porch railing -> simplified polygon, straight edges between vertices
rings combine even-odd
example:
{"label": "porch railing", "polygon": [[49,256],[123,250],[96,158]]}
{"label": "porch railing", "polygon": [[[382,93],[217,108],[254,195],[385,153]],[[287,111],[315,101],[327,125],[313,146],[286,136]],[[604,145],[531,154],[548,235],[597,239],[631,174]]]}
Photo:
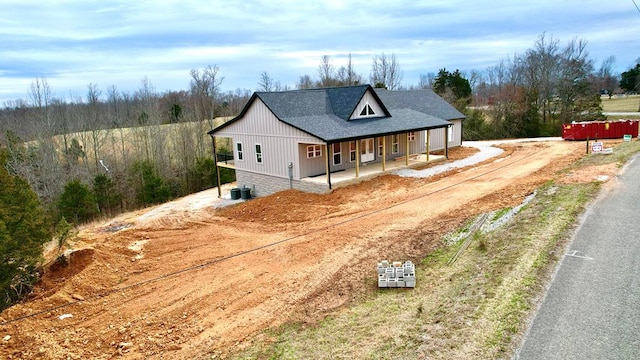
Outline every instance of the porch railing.
{"label": "porch railing", "polygon": [[218,153],[217,156],[217,162],[228,164],[229,162],[233,163],[234,157],[232,153],[231,154],[225,153]]}

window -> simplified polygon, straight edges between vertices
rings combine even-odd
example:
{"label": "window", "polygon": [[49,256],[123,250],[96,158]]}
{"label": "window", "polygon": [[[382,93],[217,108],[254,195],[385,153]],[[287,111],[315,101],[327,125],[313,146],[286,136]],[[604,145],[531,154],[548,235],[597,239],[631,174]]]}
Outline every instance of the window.
{"label": "window", "polygon": [[375,115],[375,113],[371,107],[367,102],[360,113],[360,116],[370,116]]}
{"label": "window", "polygon": [[261,144],[255,144],[255,148],[256,162],[260,164],[263,163],[262,151]]}
{"label": "window", "polygon": [[385,138],[382,137],[378,138],[378,156],[381,157],[384,155],[384,146],[383,141],[384,143],[384,139]]}
{"label": "window", "polygon": [[322,155],[322,146],[320,145],[308,145],[307,148],[307,158],[312,158],[321,157]]}
{"label": "window", "polygon": [[236,154],[237,160],[242,161],[243,159],[243,152],[242,143],[238,142],[237,144],[236,142]]}
{"label": "window", "polygon": [[356,142],[354,141],[352,141],[348,144],[350,144],[350,162],[355,162],[356,160]]}
{"label": "window", "polygon": [[454,139],[453,132],[454,128],[455,127],[451,126],[448,129],[448,142],[450,142],[454,141]]}
{"label": "window", "polygon": [[406,135],[408,136],[408,141],[414,141],[415,139],[415,132],[410,132]]}
{"label": "window", "polygon": [[341,144],[339,143],[335,143],[332,145],[333,159],[333,164],[335,165],[339,165],[342,163],[341,156]]}
{"label": "window", "polygon": [[399,138],[398,134],[394,134],[393,136],[392,134],[392,153],[394,153],[394,154],[399,152]]}

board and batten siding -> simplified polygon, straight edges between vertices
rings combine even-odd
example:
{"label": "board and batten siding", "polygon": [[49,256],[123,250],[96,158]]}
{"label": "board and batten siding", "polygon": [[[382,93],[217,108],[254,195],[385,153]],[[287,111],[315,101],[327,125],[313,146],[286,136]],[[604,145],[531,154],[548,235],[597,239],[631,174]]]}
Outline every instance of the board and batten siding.
{"label": "board and batten siding", "polygon": [[[445,128],[441,128],[439,129],[435,129],[430,131],[430,151],[444,150],[445,145],[444,138],[444,134]],[[448,131],[453,131],[452,140],[448,142],[448,148],[454,147],[461,146],[462,142],[462,120],[457,120],[449,120],[454,124]]]}
{"label": "board and batten siding", "polygon": [[[288,164],[293,162],[293,179],[300,179],[299,164],[307,160],[306,155],[301,158],[298,149],[302,144],[324,144],[321,140],[278,120],[275,116],[264,104],[260,99],[256,99],[242,118],[215,133],[215,137],[228,137],[233,138],[234,164],[237,169],[280,177],[289,178]],[[261,144],[263,163],[257,163],[255,144]],[[236,146],[238,142],[242,143],[243,153],[243,160],[238,160]]]}
{"label": "board and batten siding", "polygon": [[[426,131],[415,131],[414,134],[414,140],[409,142],[409,149],[408,154],[411,155],[425,153],[426,151]],[[406,137],[403,136],[403,137],[406,142]]]}
{"label": "board and batten siding", "polygon": [[298,156],[300,160],[299,165],[300,178],[317,176],[319,175],[326,174],[326,148],[323,144],[321,147],[321,157],[307,158],[307,148],[308,144],[298,144]]}

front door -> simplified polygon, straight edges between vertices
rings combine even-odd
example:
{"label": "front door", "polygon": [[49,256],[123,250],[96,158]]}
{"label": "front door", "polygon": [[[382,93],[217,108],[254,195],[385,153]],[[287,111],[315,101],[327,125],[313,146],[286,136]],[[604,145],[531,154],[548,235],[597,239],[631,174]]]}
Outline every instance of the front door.
{"label": "front door", "polygon": [[360,159],[361,162],[367,162],[375,160],[374,147],[374,139],[372,138],[368,138],[370,139],[365,139],[361,140],[360,149],[361,156]]}

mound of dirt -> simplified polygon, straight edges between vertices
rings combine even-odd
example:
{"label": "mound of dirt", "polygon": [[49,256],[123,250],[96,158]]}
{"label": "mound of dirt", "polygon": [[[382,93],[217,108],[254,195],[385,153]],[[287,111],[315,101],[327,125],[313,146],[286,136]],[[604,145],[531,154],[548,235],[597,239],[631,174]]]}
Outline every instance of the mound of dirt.
{"label": "mound of dirt", "polygon": [[[367,201],[372,198],[382,197],[399,189],[407,188],[423,182],[415,179],[399,177],[394,175],[383,175],[367,181],[367,185],[371,189],[369,193],[354,192],[353,187],[339,188],[328,194],[319,194],[303,193],[297,190],[286,190],[267,197],[259,198],[220,210],[220,215],[229,219],[234,219],[243,222],[263,222],[271,224],[288,223],[301,223],[338,213],[345,208],[340,204],[348,204],[354,201]],[[459,147],[449,150],[449,159],[433,163],[420,167],[422,169],[441,164],[444,161],[453,161],[465,158],[478,152],[478,148],[468,147]],[[447,175],[447,174],[442,174],[431,178],[435,180]],[[433,154],[444,155],[443,150]]]}
{"label": "mound of dirt", "polygon": [[36,286],[44,289],[45,291],[52,286],[52,284],[63,282],[84,270],[93,260],[94,252],[94,248],[84,248],[66,252],[55,260],[46,268],[40,281]]}

